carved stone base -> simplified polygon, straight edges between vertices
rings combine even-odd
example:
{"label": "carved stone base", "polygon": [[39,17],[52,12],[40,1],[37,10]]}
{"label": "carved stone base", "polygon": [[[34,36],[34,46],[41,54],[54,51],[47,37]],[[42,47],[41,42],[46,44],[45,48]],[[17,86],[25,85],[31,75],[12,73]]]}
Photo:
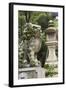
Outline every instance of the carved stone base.
{"label": "carved stone base", "polygon": [[44,78],[45,76],[45,72],[44,68],[38,67],[32,67],[28,68],[24,68],[20,69],[19,68],[18,79],[25,79],[38,78]]}

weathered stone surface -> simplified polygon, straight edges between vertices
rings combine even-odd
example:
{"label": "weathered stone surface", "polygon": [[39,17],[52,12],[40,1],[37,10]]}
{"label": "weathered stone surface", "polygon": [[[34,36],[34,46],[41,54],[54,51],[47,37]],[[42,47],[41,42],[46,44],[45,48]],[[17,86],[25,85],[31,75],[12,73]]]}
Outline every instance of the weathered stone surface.
{"label": "weathered stone surface", "polygon": [[[53,21],[50,21],[49,23],[49,27],[47,28],[45,32],[46,32],[46,44],[48,48],[48,57],[47,57],[45,65],[50,65],[48,69],[48,70],[46,70],[46,73],[49,73],[47,75],[50,73],[50,75],[48,76],[56,77],[54,76],[58,76],[58,57],[56,56],[56,52],[55,51],[57,46],[58,48],[58,42],[57,35],[57,31],[53,24]],[[49,68],[51,68],[51,66],[55,66],[54,67],[51,71],[51,72],[48,71],[50,71]]]}
{"label": "weathered stone surface", "polygon": [[57,60],[58,61],[55,51],[57,45],[58,47],[58,42],[56,38],[56,29],[53,25],[53,21],[51,21],[50,23],[49,21],[49,26],[45,32],[46,32],[46,37],[47,41],[46,39],[46,44],[48,47],[49,54],[48,55],[46,62],[48,64],[57,64]]}
{"label": "weathered stone surface", "polygon": [[37,78],[44,78],[45,76],[45,72],[44,68],[38,67],[34,67],[32,68],[27,68],[19,69],[19,72],[18,76],[19,74],[18,79],[24,79]]}

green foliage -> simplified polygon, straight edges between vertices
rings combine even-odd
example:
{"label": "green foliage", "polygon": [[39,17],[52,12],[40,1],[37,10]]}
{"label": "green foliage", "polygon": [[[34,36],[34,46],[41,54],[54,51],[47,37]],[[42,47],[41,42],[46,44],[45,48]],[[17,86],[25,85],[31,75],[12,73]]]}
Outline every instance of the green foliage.
{"label": "green foliage", "polygon": [[21,11],[19,14],[18,12],[18,30],[19,28],[18,33],[18,38],[19,36],[18,40],[19,38],[19,43],[22,41],[23,29],[24,24],[26,23],[25,17],[26,16],[22,15]]}
{"label": "green foliage", "polygon": [[48,22],[50,19],[54,19],[50,16],[52,15],[48,12],[49,13],[45,12],[34,12],[32,16],[31,17],[31,22],[37,24],[41,26],[42,30],[45,30],[48,26]]}
{"label": "green foliage", "polygon": [[46,68],[46,72],[45,76],[48,77],[53,77],[51,76],[55,75],[59,73],[55,71],[55,67],[56,68],[58,67],[54,65],[45,64],[47,65],[44,65],[45,70]]}
{"label": "green foliage", "polygon": [[48,15],[42,14],[41,13],[37,19],[38,24],[41,25],[42,30],[45,30],[48,26],[48,22],[49,20],[47,16]]}

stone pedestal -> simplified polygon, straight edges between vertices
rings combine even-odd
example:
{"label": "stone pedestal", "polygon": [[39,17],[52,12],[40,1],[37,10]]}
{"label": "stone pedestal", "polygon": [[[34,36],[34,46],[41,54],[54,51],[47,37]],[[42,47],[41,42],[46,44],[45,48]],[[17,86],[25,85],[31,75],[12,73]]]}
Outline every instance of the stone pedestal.
{"label": "stone pedestal", "polygon": [[53,65],[57,64],[57,59],[58,61],[56,54],[55,49],[56,51],[56,47],[58,42],[56,41],[49,41],[51,42],[46,42],[46,44],[48,47],[48,58],[47,56],[46,64],[53,64]]}
{"label": "stone pedestal", "polygon": [[29,67],[31,68],[27,68],[19,69],[18,79],[25,79],[38,78],[44,78],[45,76],[45,72],[44,68],[38,67]]}

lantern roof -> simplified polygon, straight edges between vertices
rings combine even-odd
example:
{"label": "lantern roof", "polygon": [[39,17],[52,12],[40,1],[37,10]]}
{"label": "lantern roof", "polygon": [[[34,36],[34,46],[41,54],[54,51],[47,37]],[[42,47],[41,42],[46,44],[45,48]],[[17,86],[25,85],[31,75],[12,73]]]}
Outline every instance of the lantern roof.
{"label": "lantern roof", "polygon": [[48,28],[44,31],[47,33],[51,33],[56,32],[56,28],[54,26],[54,22],[51,20],[50,19],[48,26]]}

